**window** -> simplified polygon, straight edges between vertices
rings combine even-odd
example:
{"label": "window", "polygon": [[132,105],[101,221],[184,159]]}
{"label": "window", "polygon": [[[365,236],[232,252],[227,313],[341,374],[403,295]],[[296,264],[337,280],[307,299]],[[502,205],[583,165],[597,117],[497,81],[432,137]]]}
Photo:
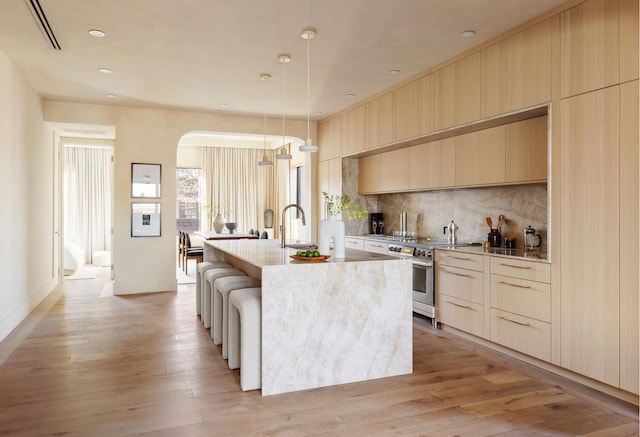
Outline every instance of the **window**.
{"label": "window", "polygon": [[199,199],[199,182],[201,171],[199,168],[177,168],[176,173],[177,197],[177,231],[183,231],[190,232],[199,230],[200,226],[201,207]]}

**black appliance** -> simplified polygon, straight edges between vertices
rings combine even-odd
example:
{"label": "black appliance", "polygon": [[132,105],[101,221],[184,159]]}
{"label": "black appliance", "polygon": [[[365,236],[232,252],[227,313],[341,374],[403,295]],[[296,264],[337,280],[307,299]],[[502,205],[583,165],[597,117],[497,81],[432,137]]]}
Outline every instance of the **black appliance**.
{"label": "black appliance", "polygon": [[369,234],[384,235],[384,220],[383,213],[369,213]]}

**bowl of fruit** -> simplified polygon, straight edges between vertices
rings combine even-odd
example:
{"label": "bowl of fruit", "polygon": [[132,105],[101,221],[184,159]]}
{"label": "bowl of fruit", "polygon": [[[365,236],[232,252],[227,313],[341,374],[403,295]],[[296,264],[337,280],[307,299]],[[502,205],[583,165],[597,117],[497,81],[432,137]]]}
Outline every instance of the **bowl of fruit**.
{"label": "bowl of fruit", "polygon": [[322,262],[326,260],[331,257],[328,255],[321,255],[316,249],[310,249],[305,251],[301,250],[298,250],[295,255],[290,255],[291,258],[298,261],[311,262]]}

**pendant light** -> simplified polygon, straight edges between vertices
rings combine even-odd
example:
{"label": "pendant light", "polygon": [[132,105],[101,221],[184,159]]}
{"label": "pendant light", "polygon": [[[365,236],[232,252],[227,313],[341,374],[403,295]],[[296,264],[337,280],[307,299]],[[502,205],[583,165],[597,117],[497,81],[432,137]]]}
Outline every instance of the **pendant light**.
{"label": "pendant light", "polygon": [[[273,162],[268,159],[266,152],[267,147],[266,126],[266,105],[265,103],[263,114],[263,120],[264,142],[264,153],[261,161],[258,162],[258,166],[272,166]],[[271,76],[268,74],[260,74],[260,80],[263,81],[270,79]]]}
{"label": "pendant light", "polygon": [[310,136],[310,40],[314,38],[316,34],[316,29],[308,28],[302,31],[301,37],[307,41],[307,136],[305,144],[299,147],[299,151],[304,152],[311,152],[313,153],[318,151],[318,145],[313,145]]}
{"label": "pendant light", "polygon": [[282,65],[282,146],[276,155],[277,160],[292,160],[292,155],[288,153],[287,145],[285,143],[285,101],[284,97],[285,77],[285,63],[290,62],[290,56],[287,54],[281,54],[276,58]]}

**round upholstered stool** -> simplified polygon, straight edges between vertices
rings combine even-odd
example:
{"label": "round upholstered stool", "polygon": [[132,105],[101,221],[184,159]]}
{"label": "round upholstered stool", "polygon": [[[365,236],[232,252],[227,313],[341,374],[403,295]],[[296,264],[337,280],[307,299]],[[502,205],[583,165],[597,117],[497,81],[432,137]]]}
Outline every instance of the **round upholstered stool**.
{"label": "round upholstered stool", "polygon": [[196,276],[196,314],[199,315],[201,314],[201,308],[203,289],[204,273],[209,270],[213,268],[232,268],[231,265],[223,261],[204,261],[206,262],[197,263],[196,268],[197,269]]}
{"label": "round upholstered stool", "polygon": [[230,276],[247,276],[241,271],[234,268],[214,268],[207,270],[204,274],[204,279],[202,284],[203,294],[202,292],[201,313],[201,320],[205,328],[211,328],[211,320],[212,292],[215,281],[219,278]]}
{"label": "round upholstered stool", "polygon": [[243,391],[252,390],[261,388],[261,288],[248,288],[233,291],[229,297],[228,362],[229,368],[234,369],[240,367],[240,383]]}
{"label": "round upholstered stool", "polygon": [[213,268],[221,268],[225,267],[229,268],[233,267],[231,265],[223,261],[213,261],[211,262],[207,261],[205,262],[197,263],[196,268],[197,268],[196,277],[196,314],[199,315],[201,314],[202,288],[203,276],[206,271]]}
{"label": "round upholstered stool", "polygon": [[247,276],[230,276],[217,279],[214,283],[212,305],[212,318],[211,337],[216,345],[222,344],[222,352],[223,358],[227,358],[228,306],[229,294],[238,289],[260,287],[260,280]]}

